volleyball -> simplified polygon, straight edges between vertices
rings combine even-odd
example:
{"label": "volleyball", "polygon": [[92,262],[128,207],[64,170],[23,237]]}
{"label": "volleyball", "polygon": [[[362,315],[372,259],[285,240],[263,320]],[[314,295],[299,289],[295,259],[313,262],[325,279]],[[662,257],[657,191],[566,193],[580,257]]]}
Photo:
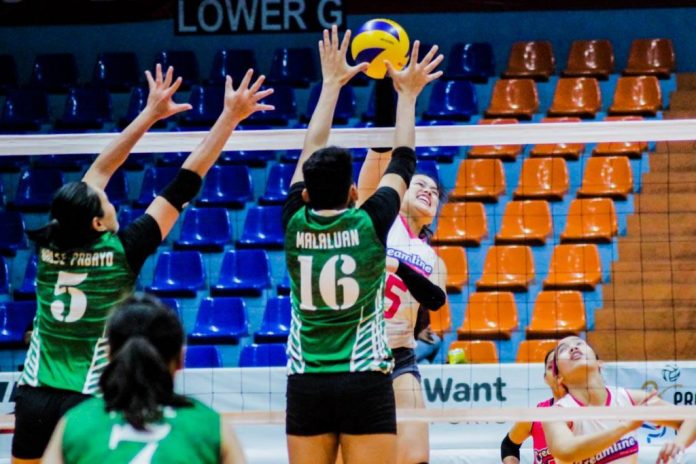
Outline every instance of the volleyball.
{"label": "volleyball", "polygon": [[369,66],[365,72],[370,78],[381,79],[385,77],[387,71],[384,61],[389,61],[396,70],[400,70],[407,64],[410,44],[409,38],[405,30],[397,23],[388,19],[373,19],[363,24],[356,32],[351,44],[351,50],[352,56],[356,63],[368,62]]}

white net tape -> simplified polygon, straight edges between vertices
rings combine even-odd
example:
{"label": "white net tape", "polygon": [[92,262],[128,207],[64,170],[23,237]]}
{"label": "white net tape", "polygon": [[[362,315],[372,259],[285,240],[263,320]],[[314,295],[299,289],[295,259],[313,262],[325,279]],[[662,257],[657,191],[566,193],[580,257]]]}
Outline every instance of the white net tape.
{"label": "white net tape", "polygon": [[[568,123],[489,125],[467,125],[416,127],[416,146],[459,146],[558,143],[654,141],[667,141],[692,140],[696,138],[696,120],[668,120]],[[83,134],[12,135],[0,135],[0,155],[81,154],[92,154],[100,152],[116,135],[115,133],[87,133]],[[260,130],[238,130],[226,143],[224,150],[280,150],[301,149],[304,139],[305,129]],[[135,147],[132,153],[161,153],[193,150],[207,132],[152,132],[145,135]],[[357,129],[333,129],[329,144],[350,148],[362,148],[374,146],[387,146],[392,143],[393,128],[361,128]]]}

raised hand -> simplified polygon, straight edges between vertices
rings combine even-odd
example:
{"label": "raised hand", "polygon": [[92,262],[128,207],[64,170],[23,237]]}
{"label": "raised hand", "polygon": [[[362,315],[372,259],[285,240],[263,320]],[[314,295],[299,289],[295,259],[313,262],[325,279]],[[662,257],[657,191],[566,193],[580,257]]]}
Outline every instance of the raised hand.
{"label": "raised hand", "polygon": [[417,39],[413,45],[411,55],[408,66],[397,72],[389,61],[385,61],[388,73],[392,79],[396,90],[402,94],[408,94],[412,96],[417,96],[427,84],[440,77],[444,73],[440,71],[433,72],[437,66],[441,63],[444,58],[442,54],[435,56],[439,48],[435,44],[419,63],[418,59],[420,43]]}
{"label": "raised hand", "polygon": [[149,70],[145,72],[146,77],[149,89],[149,94],[145,110],[150,112],[152,116],[158,120],[164,119],[175,114],[192,109],[191,105],[186,103],[180,104],[173,101],[172,97],[182,83],[182,78],[178,77],[173,83],[173,66],[168,68],[165,76],[163,76],[161,64],[157,63],[154,78]]}
{"label": "raised hand", "polygon": [[677,443],[673,442],[669,442],[664,445],[660,451],[656,460],[656,464],[680,464],[683,462],[684,452],[684,447]]}
{"label": "raised hand", "polygon": [[264,75],[259,76],[254,83],[250,85],[253,74],[253,70],[249,68],[236,90],[233,88],[231,76],[226,76],[225,89],[224,108],[230,115],[230,117],[238,122],[245,119],[254,113],[260,111],[267,111],[276,109],[273,105],[260,103],[260,100],[272,94],[273,90],[272,88],[260,90],[265,79]]}
{"label": "raised hand", "polygon": [[359,72],[366,70],[369,65],[368,63],[361,63],[351,67],[346,60],[346,55],[348,47],[350,43],[351,31],[347,30],[339,47],[339,39],[337,26],[333,25],[330,33],[326,28],[323,32],[323,39],[318,42],[318,46],[320,58],[323,80],[324,84],[330,84],[334,83],[343,86],[353,77]]}

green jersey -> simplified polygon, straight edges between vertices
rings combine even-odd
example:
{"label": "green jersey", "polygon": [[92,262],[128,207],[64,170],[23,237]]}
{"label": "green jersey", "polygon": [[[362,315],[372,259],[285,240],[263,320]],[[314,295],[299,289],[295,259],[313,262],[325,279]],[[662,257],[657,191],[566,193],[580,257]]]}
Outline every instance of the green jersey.
{"label": "green jersey", "polygon": [[191,399],[193,406],[173,408],[168,406],[163,409],[163,418],[159,423],[146,425],[146,431],[140,431],[132,427],[124,418],[121,412],[107,412],[102,398],[91,398],[72,409],[65,415],[66,423],[62,441],[62,451],[63,459],[66,464],[102,464],[119,463],[157,464],[194,463],[198,464],[217,463],[221,461],[221,419],[218,413],[197,401]]}
{"label": "green jersey", "polygon": [[285,239],[286,260],[291,282],[292,317],[290,334],[288,342],[289,374],[304,373],[330,373],[376,371],[389,372],[392,368],[391,353],[387,344],[383,311],[383,289],[385,277],[385,247],[378,237],[370,217],[363,209],[350,208],[334,216],[322,216],[302,206],[291,218],[286,226]]}
{"label": "green jersey", "polygon": [[133,292],[136,278],[127,261],[122,242],[116,234],[107,232],[87,248],[63,251],[46,247],[39,248],[36,282],[37,290],[37,312],[25,365],[20,384],[34,386],[44,386],[90,394],[97,392],[99,378],[108,361],[107,342],[104,336],[106,321],[113,306],[119,303]]}

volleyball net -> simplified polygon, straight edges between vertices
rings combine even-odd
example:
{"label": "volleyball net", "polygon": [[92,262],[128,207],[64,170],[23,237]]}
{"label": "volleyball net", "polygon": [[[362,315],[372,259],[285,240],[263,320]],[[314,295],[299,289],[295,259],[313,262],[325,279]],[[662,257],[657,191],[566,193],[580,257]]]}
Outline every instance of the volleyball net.
{"label": "volleyball net", "polygon": [[[611,420],[643,419],[654,420],[693,418],[696,387],[695,294],[691,284],[696,272],[696,255],[691,251],[696,225],[696,120],[646,120],[539,124],[422,126],[416,129],[420,169],[437,175],[450,195],[435,224],[434,246],[447,265],[448,304],[438,312],[431,312],[431,326],[440,341],[421,366],[425,410],[399,411],[399,420],[430,422],[459,434],[483,424],[481,440],[501,440],[513,421],[602,419]],[[658,391],[674,407],[580,408],[569,411],[534,406],[552,395],[543,380],[543,356],[561,337],[573,334],[586,338],[604,362],[603,375],[608,385]],[[232,368],[188,369],[178,375],[177,388],[212,405],[238,424],[279,424],[284,422],[285,371],[282,367]],[[117,134],[91,133],[87,134],[0,135],[0,156],[97,154]],[[234,163],[234,152],[263,150],[276,152],[268,166],[252,168],[255,180],[265,183],[271,163],[294,161],[286,154],[303,146],[304,130],[238,130],[224,146]],[[205,132],[147,133],[134,149],[133,156],[191,151],[201,140]],[[247,300],[249,335],[240,344],[250,344],[261,323],[267,301],[276,296],[286,273],[281,251],[269,249],[272,283],[261,296]],[[382,128],[333,129],[329,143],[353,149],[390,145],[393,131]],[[675,436],[664,428],[647,426],[640,431],[642,443],[654,447]],[[185,327],[192,330],[198,305],[214,281],[193,300],[183,301]],[[8,205],[12,203],[12,190],[25,170],[18,173],[2,173]],[[4,373],[0,382],[6,381],[4,412],[10,411],[15,374]],[[221,347],[228,365],[234,366],[241,347]],[[205,258],[214,276],[221,259]],[[3,430],[13,430],[10,416],[0,421]],[[244,213],[240,214],[237,229],[244,228]]]}

